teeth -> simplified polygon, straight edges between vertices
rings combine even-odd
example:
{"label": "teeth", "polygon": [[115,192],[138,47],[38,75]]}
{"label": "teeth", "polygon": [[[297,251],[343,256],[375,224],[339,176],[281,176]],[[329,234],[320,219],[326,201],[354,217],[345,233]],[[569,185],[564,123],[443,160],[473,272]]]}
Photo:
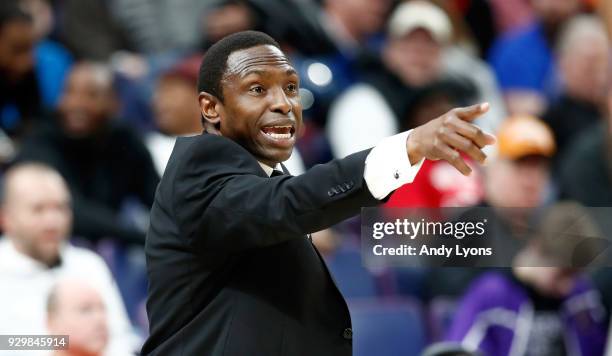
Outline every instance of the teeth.
{"label": "teeth", "polygon": [[292,135],[289,133],[285,134],[269,133],[264,133],[267,135],[275,139],[290,139]]}
{"label": "teeth", "polygon": [[278,125],[274,126],[268,126],[262,129],[261,131],[270,137],[274,139],[285,140],[289,139],[293,137],[292,128],[294,128],[290,125]]}
{"label": "teeth", "polygon": [[284,130],[288,130],[288,131],[292,129],[292,126],[271,126],[267,127],[267,129]]}

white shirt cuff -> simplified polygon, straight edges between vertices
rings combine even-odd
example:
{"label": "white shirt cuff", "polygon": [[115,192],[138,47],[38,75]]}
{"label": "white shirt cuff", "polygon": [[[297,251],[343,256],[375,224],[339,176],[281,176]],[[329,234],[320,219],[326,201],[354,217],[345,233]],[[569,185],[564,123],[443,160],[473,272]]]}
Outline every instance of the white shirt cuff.
{"label": "white shirt cuff", "polygon": [[403,185],[413,181],[424,161],[424,157],[416,164],[411,166],[408,156],[407,149],[407,139],[412,130],[404,132],[384,139],[380,142],[371,150],[366,159],[365,165],[364,178],[370,192],[376,199],[381,200],[388,196],[389,194]]}

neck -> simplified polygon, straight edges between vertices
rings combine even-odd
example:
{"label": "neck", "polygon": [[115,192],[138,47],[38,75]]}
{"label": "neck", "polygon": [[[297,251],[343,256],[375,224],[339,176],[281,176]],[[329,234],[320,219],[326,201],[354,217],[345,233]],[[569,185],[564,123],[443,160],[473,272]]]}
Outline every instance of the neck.
{"label": "neck", "polygon": [[180,130],[180,131],[177,136],[185,136],[198,134],[202,133],[203,129],[201,125],[198,123],[197,123],[191,127],[187,127],[183,130]]}
{"label": "neck", "polygon": [[12,243],[17,252],[34,260],[39,263],[44,265],[48,268],[52,268],[58,266],[61,260],[59,253],[53,259],[45,260],[40,256],[34,253],[26,248],[21,244],[17,242],[14,238],[10,238]]}

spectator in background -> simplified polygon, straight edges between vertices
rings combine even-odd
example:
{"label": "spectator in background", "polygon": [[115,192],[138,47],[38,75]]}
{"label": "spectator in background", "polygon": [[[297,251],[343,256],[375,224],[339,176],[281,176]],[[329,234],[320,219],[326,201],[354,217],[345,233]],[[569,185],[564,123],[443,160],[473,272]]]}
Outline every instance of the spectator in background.
{"label": "spectator in background", "polygon": [[531,24],[534,19],[533,10],[529,0],[491,0],[490,2],[493,11],[497,29],[499,33],[509,33],[523,28]]}
{"label": "spectator in background", "polygon": [[[416,123],[404,124],[412,119],[406,116],[418,89],[439,83],[443,78],[442,51],[449,41],[451,34],[451,24],[445,13],[434,5],[420,1],[404,3],[397,7],[391,16],[388,28],[389,38],[383,49],[382,64],[375,60],[363,75],[363,82],[350,87],[333,105],[330,111],[326,131],[335,157],[344,157],[350,154],[373,146],[384,137],[396,134],[401,127],[414,127]],[[448,80],[454,84],[457,81]]]}
{"label": "spectator in background", "polygon": [[610,58],[608,40],[603,23],[597,17],[590,15],[581,15],[571,20],[560,36],[557,51],[560,73],[562,77],[562,94],[550,107],[543,117],[549,124],[554,132],[559,154],[563,154],[573,139],[577,137],[586,129],[600,122],[604,115],[606,87],[608,79]]}
{"label": "spectator in background", "polygon": [[102,356],[104,351],[107,346],[109,337],[106,306],[98,290],[84,280],[68,279],[56,283],[49,294],[47,302],[47,326],[49,335],[69,335],[69,348],[62,350],[56,350],[52,356]]}
{"label": "spectator in background", "polygon": [[112,0],[107,2],[113,19],[119,27],[128,41],[129,47],[134,52],[148,55],[174,51],[189,52],[196,50],[202,40],[201,19],[211,5],[218,0],[159,0],[155,1],[143,0]]}
{"label": "spectator in background", "polygon": [[131,47],[124,33],[114,18],[106,0],[63,0],[58,5],[62,14],[58,22],[58,30],[60,39],[78,59],[85,59],[99,61],[108,61],[115,52]]}
{"label": "spectator in background", "polygon": [[573,16],[579,13],[581,9],[581,0],[530,0],[536,17],[534,23],[522,29],[507,34],[498,39],[491,50],[489,59],[497,75],[498,80],[504,92],[510,114],[529,114],[540,116],[545,110],[549,100],[555,97],[558,93],[558,80],[557,67],[554,52],[559,34],[564,24]]}
{"label": "spectator in background", "polygon": [[[612,204],[612,113],[612,90],[609,86],[607,96],[607,102],[608,112],[605,119],[585,130],[569,146],[559,160],[559,188],[561,198],[577,201],[586,206],[595,207],[606,207],[603,209],[592,209],[598,214],[594,217],[603,232],[611,232],[612,226],[609,208]],[[593,272],[593,278],[605,300],[608,306],[612,306],[612,270],[608,268],[603,268]]]}
{"label": "spectator in background", "polygon": [[384,30],[385,21],[391,10],[393,5],[391,0],[381,0],[377,1],[363,0],[324,0],[321,22],[327,34],[333,41],[338,51],[345,57],[349,59],[356,58],[366,46],[369,39],[374,35]]}
{"label": "spectator in background", "polygon": [[[545,214],[534,237],[515,259],[511,274],[495,272],[485,274],[472,284],[460,303],[448,336],[449,340],[462,342],[467,349],[480,350],[490,356],[527,355],[548,356],[571,355],[602,355],[606,338],[606,313],[599,294],[580,270],[567,258],[585,236],[598,236],[597,228],[580,205],[573,203],[560,203],[551,207]],[[587,255],[600,253],[594,250],[583,252]]]}
{"label": "spectator in background", "polygon": [[[259,30],[279,39],[281,46],[307,56],[331,55],[339,52],[345,61],[352,61],[356,59],[373,35],[382,30],[386,18],[392,6],[392,0],[369,1],[365,0],[323,0],[321,8],[313,1],[287,0],[222,0],[214,10],[207,14],[204,22],[207,36],[207,44],[213,43],[226,35],[248,29]],[[286,17],[289,12],[292,16]]]}
{"label": "spectator in background", "polygon": [[151,206],[159,177],[146,147],[135,132],[123,125],[114,117],[118,104],[113,91],[113,76],[111,71],[103,65],[80,61],[73,67],[61,98],[58,112],[50,123],[41,127],[25,140],[16,160],[43,162],[57,169],[66,180],[72,193],[75,217],[74,231],[76,235],[95,240],[105,237],[115,238],[125,243],[144,245],[146,222],[139,226],[121,224],[122,209],[129,198],[135,198],[144,205],[146,211]]}
{"label": "spectator in background", "polygon": [[[0,285],[2,289],[0,296],[0,334],[46,334],[45,322],[46,316],[45,306],[46,297],[54,284],[58,279],[65,277],[85,279],[98,287],[108,311],[110,336],[109,355],[127,355],[136,345],[119,292],[108,268],[101,258],[88,250],[72,246],[68,242],[72,220],[70,195],[63,179],[58,173],[49,167],[40,164],[24,163],[12,167],[4,176],[1,212],[2,228],[5,235],[0,241]],[[0,355],[13,355],[8,351],[0,351]]]}
{"label": "spectator in background", "polygon": [[154,120],[158,131],[149,133],[146,138],[146,143],[155,164],[158,174],[162,175],[171,153],[177,136],[189,136],[198,134],[202,132],[202,127],[198,102],[198,95],[196,89],[201,56],[195,56],[178,64],[167,72],[162,74],[158,81],[153,100]]}
{"label": "spectator in background", "polygon": [[216,0],[216,6],[210,7],[203,17],[203,24],[205,37],[204,50],[224,36],[244,30],[256,30],[264,32],[277,39],[288,53],[298,53],[302,55],[310,56],[333,53],[335,49],[333,43],[327,36],[323,28],[317,19],[319,7],[314,1],[292,0]]}
{"label": "spectator in background", "polygon": [[149,105],[157,76],[175,63],[183,56],[197,50],[201,40],[200,22],[202,15],[213,0],[159,0],[155,1],[141,0],[64,0],[56,3],[61,15],[58,28],[60,37],[77,57],[81,59],[105,62],[111,66],[117,75],[117,93],[122,99],[121,115],[133,126],[148,130],[153,128],[152,115]]}
{"label": "spectator in background", "polygon": [[[586,206],[599,207],[612,207],[612,113],[612,91],[609,87],[607,100],[608,110],[607,119],[587,129],[565,150],[565,154],[559,159],[559,188],[561,198],[575,200]],[[603,268],[593,272],[593,278],[608,305],[612,305],[612,271],[608,268]],[[612,222],[608,208],[604,209],[594,209],[597,213],[595,219],[603,231],[610,231],[612,227]]]}
{"label": "spectator in background", "polygon": [[560,193],[563,198],[575,200],[587,206],[604,207],[612,207],[612,113],[612,89],[608,87],[607,102],[608,110],[607,119],[587,129],[566,149],[565,154],[560,161]]}
{"label": "spectator in background", "polygon": [[49,0],[20,0],[20,5],[32,16],[36,43],[34,50],[35,64],[35,70],[41,95],[42,102],[45,108],[55,108],[58,102],[65,80],[73,61],[72,56],[60,43],[54,41],[49,38],[55,24],[55,20],[53,10]]}
{"label": "spectator in background", "polygon": [[495,239],[509,249],[505,250],[509,253],[518,246],[514,241],[523,234],[539,208],[545,206],[547,202],[551,200],[551,159],[556,151],[553,133],[548,125],[540,119],[528,116],[513,116],[506,119],[502,125],[497,135],[497,152],[489,161],[484,171],[484,199],[480,206],[493,208],[494,216],[491,220],[497,225]]}
{"label": "spectator in background", "polygon": [[11,136],[15,137],[26,131],[34,120],[39,119],[42,113],[42,107],[41,96],[34,67],[34,49],[36,40],[32,18],[18,6],[15,0],[8,0],[0,2],[0,128]]}
{"label": "spectator in background", "polygon": [[492,157],[485,169],[485,204],[495,207],[511,207],[524,208],[541,206],[547,199],[546,195],[550,182],[550,159],[556,151],[553,133],[548,125],[538,118],[527,116],[514,116],[506,119],[497,134],[498,142],[496,155]]}
{"label": "spectator in background", "polygon": [[58,5],[63,15],[59,30],[62,38],[74,52],[78,58],[100,61],[110,60],[117,51],[128,51],[133,54],[152,55],[175,51],[187,52],[196,50],[203,36],[200,30],[202,16],[212,4],[219,0],[161,0],[157,1],[139,0],[64,0]]}
{"label": "spectator in background", "polygon": [[252,12],[251,8],[243,1],[220,1],[214,9],[203,18],[203,31],[206,35],[206,49],[211,44],[230,34],[246,30],[254,29],[257,25],[256,14]]}

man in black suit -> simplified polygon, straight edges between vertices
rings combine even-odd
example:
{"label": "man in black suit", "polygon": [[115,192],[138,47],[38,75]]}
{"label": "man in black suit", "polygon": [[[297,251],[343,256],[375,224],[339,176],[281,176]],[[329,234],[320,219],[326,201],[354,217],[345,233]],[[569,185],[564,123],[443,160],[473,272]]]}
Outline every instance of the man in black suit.
{"label": "man in black suit", "polygon": [[487,104],[455,110],[416,129],[386,139],[374,148],[316,167],[295,178],[284,172],[281,163],[289,157],[302,124],[298,76],[275,41],[261,32],[241,32],[224,38],[209,49],[202,62],[199,85],[199,98],[205,131],[202,135],[178,139],[156,195],[146,246],[149,282],[148,314],[150,321],[150,336],[142,348],[144,355],[335,355],[350,355],[352,332],[348,309],[308,234],[328,227],[358,213],[361,207],[376,205],[401,185],[411,182],[425,158],[448,160],[466,175],[470,170],[455,149],[462,150],[481,163],[486,158],[480,149],[495,140],[468,122],[487,110]]}

